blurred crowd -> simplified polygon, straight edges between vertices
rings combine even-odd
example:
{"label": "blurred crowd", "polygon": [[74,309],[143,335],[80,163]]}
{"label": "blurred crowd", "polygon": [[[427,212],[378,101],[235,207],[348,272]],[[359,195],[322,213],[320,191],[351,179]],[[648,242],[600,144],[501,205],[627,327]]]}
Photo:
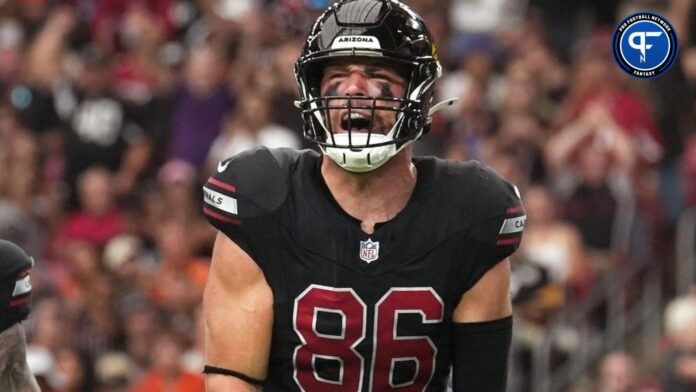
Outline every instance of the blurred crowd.
{"label": "blurred crowd", "polygon": [[[0,0],[0,237],[17,242],[36,258],[34,312],[28,323],[30,366],[46,392],[202,391],[203,335],[200,303],[215,233],[202,217],[200,186],[219,160],[255,146],[313,148],[302,139],[302,122],[293,102],[297,95],[293,67],[311,23],[329,3],[323,0]],[[490,165],[519,186],[529,215],[523,245],[513,259],[513,294],[519,339],[531,346],[549,318],[568,303],[582,299],[598,280],[639,258],[652,258],[672,269],[674,227],[682,211],[696,201],[696,49],[696,5],[693,0],[611,0],[607,1],[501,0],[405,0],[425,18],[436,41],[445,72],[437,98],[461,97],[457,105],[435,116],[431,132],[415,145],[416,153],[461,160],[476,159]],[[588,390],[600,392],[645,391],[694,391],[696,387],[696,295],[676,298],[667,307],[660,369],[644,371],[639,359],[623,351],[605,355]],[[610,51],[612,29],[623,15],[643,9],[658,11],[673,23],[680,41],[680,57],[670,71],[655,80],[636,80],[621,72]]]}

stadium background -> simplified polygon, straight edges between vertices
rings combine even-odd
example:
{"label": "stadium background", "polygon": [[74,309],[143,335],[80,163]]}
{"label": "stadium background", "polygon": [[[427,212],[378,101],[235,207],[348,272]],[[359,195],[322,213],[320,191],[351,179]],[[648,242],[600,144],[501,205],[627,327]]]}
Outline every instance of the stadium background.
{"label": "stadium background", "polygon": [[[310,147],[301,139],[301,120],[292,103],[297,91],[291,70],[310,24],[327,4],[325,0],[0,0],[0,237],[16,241],[38,260],[34,273],[34,311],[27,323],[30,365],[45,391],[194,391],[201,390],[202,345],[201,300],[214,233],[202,217],[200,184],[220,159],[256,145]],[[692,0],[653,1],[453,0],[406,0],[428,21],[446,71],[437,94],[442,98],[460,96],[458,106],[435,117],[432,130],[416,147],[417,152],[455,159],[478,159],[492,166],[520,186],[529,216],[523,247],[513,256],[513,294],[516,318],[510,391],[692,391],[696,382],[696,298],[693,293],[696,215],[690,208],[696,200],[696,100],[696,6]],[[609,50],[612,30],[621,17],[638,10],[658,11],[675,25],[681,46],[678,60],[666,74],[654,80],[634,80],[620,71]]]}

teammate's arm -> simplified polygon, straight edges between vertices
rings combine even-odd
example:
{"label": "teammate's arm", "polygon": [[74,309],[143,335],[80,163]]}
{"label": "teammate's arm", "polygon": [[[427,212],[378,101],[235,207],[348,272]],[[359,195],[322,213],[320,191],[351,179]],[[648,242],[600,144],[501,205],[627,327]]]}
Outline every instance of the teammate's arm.
{"label": "teammate's arm", "polygon": [[453,384],[455,392],[465,390],[495,392],[504,392],[506,387],[508,355],[511,342],[512,326],[512,308],[509,293],[510,267],[508,259],[504,259],[489,270],[482,277],[473,287],[463,294],[453,313]]}
{"label": "teammate's arm", "polygon": [[206,373],[206,391],[213,392],[260,391],[262,387],[254,382],[244,381],[245,377],[260,381],[264,380],[266,376],[271,337],[273,316],[273,297],[272,292],[261,270],[248,254],[224,234],[218,233],[213,251],[211,270],[204,293],[203,303],[206,327],[205,349],[206,365],[217,368],[226,369],[238,374],[237,376]]}
{"label": "teammate's arm", "polygon": [[21,324],[18,323],[13,326],[5,330],[0,333],[0,390],[10,392],[41,392],[33,375],[29,370],[26,358],[26,339],[24,330]]}

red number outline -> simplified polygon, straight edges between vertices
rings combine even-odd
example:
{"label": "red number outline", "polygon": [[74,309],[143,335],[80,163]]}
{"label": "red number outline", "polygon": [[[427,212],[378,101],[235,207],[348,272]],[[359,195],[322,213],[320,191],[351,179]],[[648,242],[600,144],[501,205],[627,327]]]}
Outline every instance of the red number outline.
{"label": "red number outline", "polygon": [[[437,363],[437,348],[428,335],[414,335],[400,336],[396,333],[400,314],[421,314],[421,323],[426,324],[432,324],[442,322],[444,315],[444,302],[434,289],[430,287],[411,287],[407,288],[392,288],[386,293],[382,297],[375,305],[375,313],[373,335],[373,348],[370,375],[370,391],[372,391],[374,386],[374,379],[377,356],[379,335],[378,330],[380,310],[381,305],[391,297],[394,293],[409,292],[430,292],[440,305],[438,318],[433,318],[429,319],[422,308],[404,309],[394,309],[394,320],[392,326],[392,341],[425,340],[433,350],[431,372],[423,386],[427,387],[430,383],[434,375]],[[418,376],[420,369],[420,363],[417,357],[399,357],[395,358],[391,358],[388,383],[391,388],[395,389],[413,385]],[[416,370],[414,374],[414,379],[406,383],[394,385],[393,380],[393,368],[397,360],[406,360],[409,359],[416,361]]]}
{"label": "red number outline", "polygon": [[[430,372],[427,376],[427,381],[423,384],[425,389],[431,382],[437,366],[437,348],[428,335],[410,335],[402,336],[398,335],[397,330],[400,314],[420,314],[422,324],[433,324],[442,322],[444,315],[444,302],[434,289],[430,287],[409,287],[407,288],[392,288],[379,299],[374,308],[372,360],[370,366],[369,390],[372,391],[375,385],[375,373],[379,349],[386,344],[395,344],[399,341],[411,342],[415,344],[426,342],[433,353],[425,355],[430,361]],[[360,336],[356,338],[348,348],[360,362],[359,378],[357,391],[362,390],[365,367],[365,359],[355,348],[366,338],[367,312],[367,306],[352,288],[335,288],[316,284],[312,284],[295,298],[293,313],[293,329],[301,341],[295,348],[293,355],[293,379],[302,392],[306,390],[298,377],[298,352],[308,346],[308,341],[298,327],[298,312],[300,301],[315,290],[319,290],[319,296],[322,292],[347,293],[362,307],[362,322]],[[311,329],[314,337],[339,341],[345,340],[348,322],[348,316],[342,309],[311,305],[312,314]],[[331,355],[316,354],[311,352],[302,354],[311,354],[311,366],[315,382],[344,386],[344,373],[346,366],[343,358]],[[392,389],[399,389],[413,385],[420,378],[421,364],[418,356],[408,357],[396,357],[388,356],[390,363],[387,382]],[[340,314],[343,323],[341,335],[329,335],[318,332],[316,326],[318,311]],[[340,361],[341,366],[338,381],[324,379],[316,372],[315,363],[315,358],[322,358]],[[412,360],[417,364],[413,380],[397,385],[393,384],[393,372],[396,361]],[[381,314],[385,317],[393,317],[391,324],[391,340],[384,341],[380,345],[380,329],[379,322]],[[400,307],[385,308],[381,307],[389,300],[409,302],[408,307]],[[428,298],[413,296],[398,298],[401,293],[427,294]],[[418,307],[418,302],[428,307]],[[436,302],[428,303],[428,299]]]}
{"label": "red number outline", "polygon": [[[297,296],[294,302],[293,315],[293,328],[302,343],[296,346],[293,355],[293,379],[300,390],[305,391],[298,377],[297,355],[302,348],[307,346],[307,341],[303,335],[299,330],[297,325],[298,315],[298,303],[308,294],[315,289],[334,292],[348,292],[359,302],[362,308],[362,329],[360,337],[349,347],[350,349],[360,361],[360,371],[357,391],[361,391],[363,382],[365,359],[355,348],[363,341],[366,335],[366,328],[367,306],[352,288],[336,288],[315,284],[310,284],[301,294]],[[337,385],[342,385],[345,366],[342,358],[331,356],[325,356],[312,353],[312,367],[314,376],[318,381]],[[341,363],[341,369],[338,382],[324,379],[317,374],[314,364],[314,357],[333,359],[338,359]],[[345,338],[346,327],[348,322],[347,317],[340,309],[329,309],[313,306],[312,330],[318,336],[324,338],[340,340],[333,335],[327,335],[318,333],[316,329],[316,316],[317,308],[333,312],[342,314],[343,325],[341,338]]]}

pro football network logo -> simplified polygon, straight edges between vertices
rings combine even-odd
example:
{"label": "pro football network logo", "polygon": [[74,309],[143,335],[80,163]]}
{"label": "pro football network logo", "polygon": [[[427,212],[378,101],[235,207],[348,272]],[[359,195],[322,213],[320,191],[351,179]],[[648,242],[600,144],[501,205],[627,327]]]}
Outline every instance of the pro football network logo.
{"label": "pro football network logo", "polygon": [[674,63],[678,50],[677,36],[672,25],[664,18],[656,13],[644,11],[632,14],[625,18],[617,27],[613,35],[612,46],[614,58],[620,67],[629,74],[637,78],[650,78],[658,76],[667,70]]}
{"label": "pro football network logo", "polygon": [[360,251],[359,255],[362,260],[369,263],[375,260],[379,257],[379,242],[374,242],[369,239],[366,241],[360,241]]}

